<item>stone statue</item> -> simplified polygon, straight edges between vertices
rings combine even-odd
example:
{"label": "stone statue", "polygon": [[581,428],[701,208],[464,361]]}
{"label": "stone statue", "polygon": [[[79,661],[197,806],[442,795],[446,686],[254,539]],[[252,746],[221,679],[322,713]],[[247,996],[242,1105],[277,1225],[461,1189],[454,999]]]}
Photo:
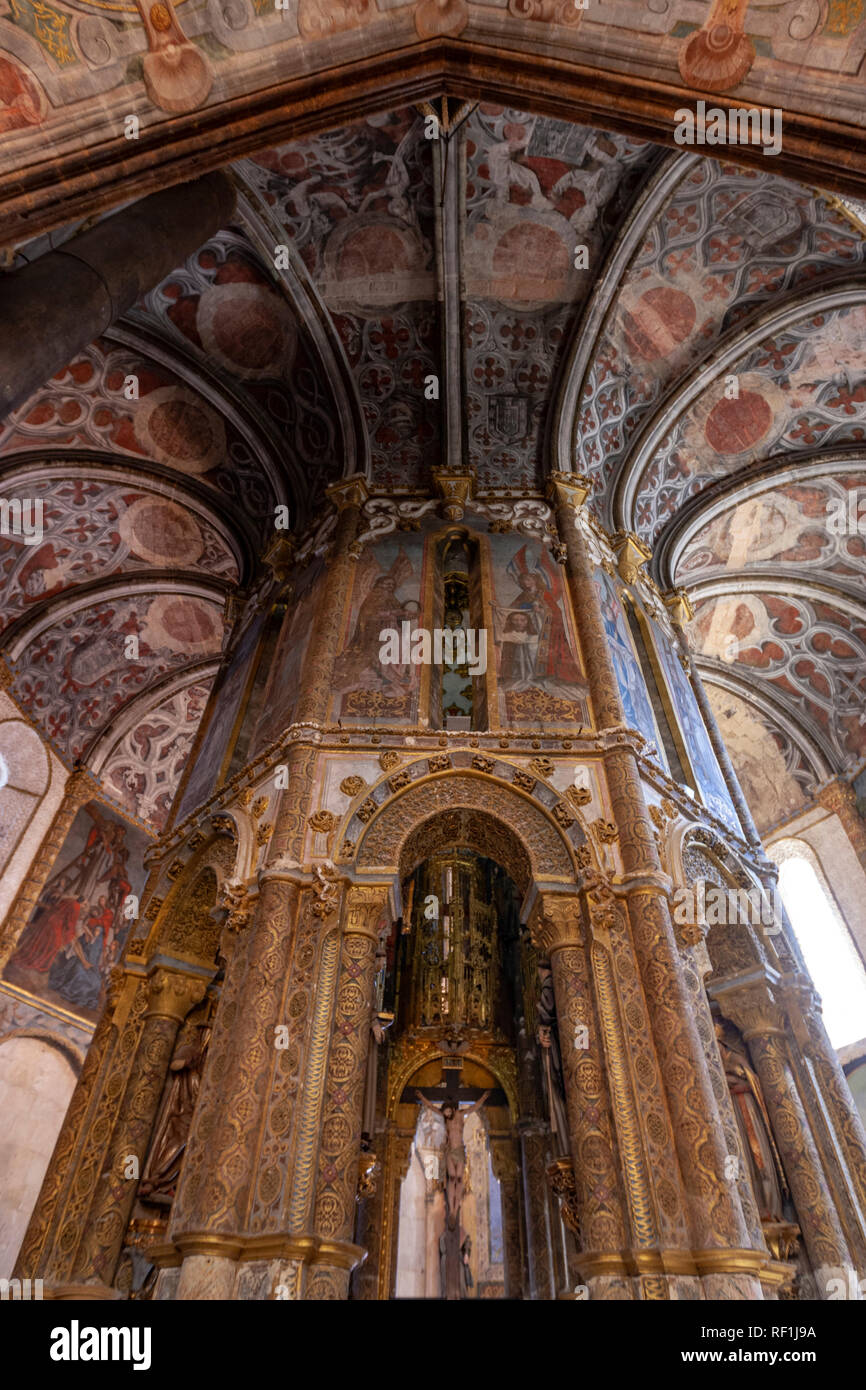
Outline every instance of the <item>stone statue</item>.
{"label": "stone statue", "polygon": [[426,1098],[421,1091],[416,1089],[416,1094],[421,1103],[429,1110],[441,1116],[445,1123],[446,1135],[446,1211],[448,1228],[456,1229],[463,1198],[465,1185],[466,1152],[464,1141],[464,1125],[466,1117],[480,1110],[490,1094],[489,1089],[470,1107],[463,1111],[451,1100],[446,1100],[441,1107],[435,1105]]}
{"label": "stone statue", "polygon": [[209,1026],[187,1024],[184,1029],[172,1059],[150,1149],[138,1190],[139,1197],[147,1201],[165,1204],[173,1200],[194,1109],[199,1090],[203,1066],[211,1031]]}
{"label": "stone statue", "polygon": [[760,1081],[742,1047],[730,1042],[723,1024],[716,1022],[715,1032],[750,1178],[762,1221],[782,1222],[786,1220],[784,1204],[788,1191],[780,1158],[773,1138],[771,1125]]}
{"label": "stone statue", "polygon": [[539,994],[536,1011],[537,1023],[537,1039],[542,1051],[543,1064],[551,1130],[557,1155],[564,1158],[570,1150],[562,1061],[559,1042],[552,971],[549,964],[543,961],[538,963]]}

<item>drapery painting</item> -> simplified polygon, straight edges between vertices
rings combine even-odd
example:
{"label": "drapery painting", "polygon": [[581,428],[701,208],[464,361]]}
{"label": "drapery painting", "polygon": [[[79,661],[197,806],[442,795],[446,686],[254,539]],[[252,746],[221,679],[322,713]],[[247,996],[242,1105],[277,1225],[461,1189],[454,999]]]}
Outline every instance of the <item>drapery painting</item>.
{"label": "drapery painting", "polygon": [[500,720],[507,725],[529,723],[588,724],[587,685],[581,666],[562,570],[543,546],[519,536],[506,534],[490,536],[494,595],[493,610]]}
{"label": "drapery painting", "polygon": [[79,810],[56,862],[5,970],[5,979],[92,1022],[99,1016],[109,971],[119,959],[133,919],[129,914],[128,895],[141,895],[146,875],[142,855],[151,841],[146,834],[93,800]]}

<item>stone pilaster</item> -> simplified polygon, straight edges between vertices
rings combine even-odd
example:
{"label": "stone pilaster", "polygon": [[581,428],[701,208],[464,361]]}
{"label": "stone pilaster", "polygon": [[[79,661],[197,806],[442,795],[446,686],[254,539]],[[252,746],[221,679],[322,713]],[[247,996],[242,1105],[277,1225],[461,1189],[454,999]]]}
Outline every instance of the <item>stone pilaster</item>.
{"label": "stone pilaster", "polygon": [[529,1123],[520,1127],[524,1210],[526,1219],[528,1288],[525,1297],[537,1301],[549,1301],[555,1297],[555,1286],[551,1256],[552,1236],[549,1226],[547,1175],[550,1142],[549,1133],[538,1124]]}
{"label": "stone pilaster", "polygon": [[491,1142],[491,1157],[493,1172],[500,1185],[501,1205],[503,1228],[503,1250],[505,1298],[520,1300],[524,1298],[523,1279],[526,1260],[525,1231],[522,1219],[519,1176],[515,1141],[511,1138],[494,1138]]}

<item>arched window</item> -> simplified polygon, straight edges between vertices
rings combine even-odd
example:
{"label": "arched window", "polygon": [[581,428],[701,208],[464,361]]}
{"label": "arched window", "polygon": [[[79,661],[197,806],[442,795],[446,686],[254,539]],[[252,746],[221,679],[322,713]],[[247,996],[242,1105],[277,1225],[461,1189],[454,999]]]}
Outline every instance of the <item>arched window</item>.
{"label": "arched window", "polygon": [[813,851],[803,841],[792,840],[775,843],[771,849],[772,858],[780,865],[779,889],[808,970],[823,1002],[824,1022],[833,1047],[840,1048],[866,1036],[866,970]]}

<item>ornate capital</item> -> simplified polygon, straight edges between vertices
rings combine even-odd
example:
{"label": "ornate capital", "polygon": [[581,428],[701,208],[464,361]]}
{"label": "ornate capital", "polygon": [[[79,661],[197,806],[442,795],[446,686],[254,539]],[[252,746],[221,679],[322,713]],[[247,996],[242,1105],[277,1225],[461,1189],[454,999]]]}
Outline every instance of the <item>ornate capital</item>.
{"label": "ornate capital", "polygon": [[432,469],[432,475],[438,491],[443,500],[443,513],[450,522],[462,520],[467,502],[474,494],[475,476],[471,470],[459,471],[442,467]]}
{"label": "ornate capital", "polygon": [[166,1017],[182,1023],[193,1006],[200,1002],[205,996],[209,980],[180,973],[159,967],[149,978],[147,1017]]}
{"label": "ornate capital", "polygon": [[692,620],[694,612],[690,599],[685,589],[681,587],[677,587],[663,594],[662,599],[670,614],[672,620],[681,626]]}
{"label": "ornate capital", "polygon": [[555,894],[548,893],[538,896],[529,919],[530,932],[533,945],[547,956],[567,946],[582,944],[581,916],[580,901],[576,894]]}
{"label": "ornate capital", "polygon": [[72,811],[76,810],[97,793],[97,783],[89,771],[80,768],[73,771],[68,778],[64,791],[63,808]]}
{"label": "ornate capital", "polygon": [[571,1157],[561,1157],[554,1161],[547,1169],[552,1191],[559,1201],[563,1220],[566,1226],[579,1238],[580,1232],[578,1206],[575,1180]]}
{"label": "ornate capital", "polygon": [[355,473],[349,477],[338,481],[330,485],[326,490],[327,495],[340,512],[348,508],[355,508],[360,509],[366,501],[369,495],[366,477],[363,473]]}
{"label": "ornate capital", "polygon": [[768,982],[763,979],[739,985],[733,982],[714,988],[712,992],[725,1016],[739,1029],[746,1041],[758,1037],[784,1034],[784,1017],[782,1009],[774,997]]}
{"label": "ornate capital", "polygon": [[836,779],[820,789],[817,794],[816,800],[829,811],[836,812],[846,808],[856,808],[856,797],[849,783],[841,779]]}
{"label": "ornate capital", "polygon": [[385,884],[378,885],[352,885],[348,890],[344,931],[344,935],[364,935],[374,941],[378,940],[378,930],[380,918],[388,897],[389,885]]}
{"label": "ornate capital", "polygon": [[569,507],[576,513],[582,508],[593,489],[593,481],[583,474],[554,471],[548,476],[546,495],[551,502]]}
{"label": "ornate capital", "polygon": [[633,532],[618,532],[610,539],[616,556],[619,574],[627,584],[633,585],[639,577],[641,569],[651,557],[653,551]]}

